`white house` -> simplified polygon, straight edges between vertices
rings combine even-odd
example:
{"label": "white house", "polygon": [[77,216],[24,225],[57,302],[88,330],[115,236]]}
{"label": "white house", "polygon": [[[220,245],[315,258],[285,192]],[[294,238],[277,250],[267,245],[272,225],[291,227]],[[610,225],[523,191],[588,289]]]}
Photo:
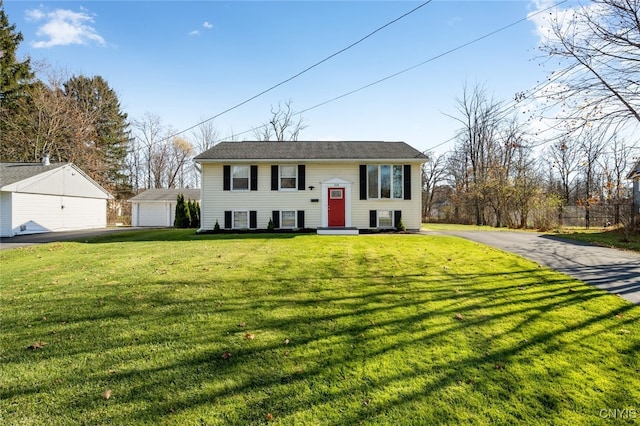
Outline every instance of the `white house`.
{"label": "white house", "polygon": [[132,226],[147,227],[171,227],[174,223],[177,200],[177,195],[182,194],[186,200],[192,200],[200,202],[200,189],[149,189],[129,199],[132,204],[131,215],[131,222]]}
{"label": "white house", "polygon": [[222,142],[194,158],[201,172],[201,232],[214,229],[216,222],[224,229],[267,229],[271,219],[276,229],[317,229],[319,233],[357,233],[361,230],[377,230],[395,228],[401,220],[408,230],[419,230],[421,225],[421,165],[427,158],[424,154],[403,142]]}
{"label": "white house", "polygon": [[19,234],[97,228],[107,227],[107,200],[113,197],[78,167],[71,163],[50,163],[46,161],[42,163],[0,163],[0,237],[11,237]]}

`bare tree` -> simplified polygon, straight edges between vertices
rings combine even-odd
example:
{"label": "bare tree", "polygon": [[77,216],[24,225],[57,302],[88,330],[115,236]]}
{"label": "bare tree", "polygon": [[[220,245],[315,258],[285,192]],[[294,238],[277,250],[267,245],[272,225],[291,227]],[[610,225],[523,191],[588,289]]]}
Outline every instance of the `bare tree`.
{"label": "bare tree", "polygon": [[193,147],[185,138],[175,137],[166,143],[168,153],[166,170],[167,178],[166,186],[169,188],[182,188],[188,185],[187,181],[192,181],[184,176],[193,170],[187,170],[188,164],[190,159],[193,158]]}
{"label": "bare tree", "polygon": [[[135,147],[133,145],[130,155],[139,157],[132,163],[137,163],[139,167],[138,171],[146,174],[141,178],[137,178],[138,182],[142,181],[142,187],[146,188],[159,187],[154,185],[153,173],[153,169],[158,169],[158,162],[163,160],[154,154],[154,150],[159,143],[165,130],[162,124],[161,118],[157,115],[149,112],[146,112],[141,119],[135,120],[133,122],[134,135],[136,139]],[[157,181],[157,175],[155,180]]]}
{"label": "bare tree", "polygon": [[587,5],[583,5],[574,10],[552,16],[549,21],[550,31],[547,41],[540,48],[552,58],[560,58],[564,67],[563,71],[557,74],[562,76],[553,87],[551,94],[568,108],[562,118],[574,120],[575,126],[581,127],[595,120],[602,120],[605,125],[623,126],[629,120],[636,123],[640,122],[640,93],[638,86],[640,79],[640,0],[594,0]]}
{"label": "bare tree", "polygon": [[459,116],[454,117],[461,125],[458,136],[457,150],[461,151],[459,157],[465,162],[465,185],[466,195],[471,203],[475,218],[474,222],[478,225],[486,224],[485,210],[487,206],[487,184],[489,180],[489,174],[494,157],[497,139],[498,124],[502,116],[500,103],[488,98],[484,88],[477,86],[471,91],[465,84],[462,98],[457,100]]}
{"label": "bare tree", "polygon": [[300,132],[306,128],[303,117],[293,111],[292,106],[292,100],[284,102],[284,107],[280,102],[276,111],[272,105],[271,112],[271,119],[266,123],[254,131],[254,136],[257,140],[266,142],[271,141],[297,141],[300,135]]}
{"label": "bare tree", "polygon": [[193,147],[197,153],[201,153],[214,146],[216,142],[220,139],[220,132],[215,126],[213,120],[207,120],[209,121],[204,121],[192,131],[192,137],[194,142]]}
{"label": "bare tree", "polygon": [[608,205],[612,206],[613,210],[614,224],[622,224],[628,227],[628,215],[620,208],[632,208],[632,204],[627,195],[627,189],[626,178],[629,169],[633,164],[633,159],[632,152],[637,146],[615,136],[612,141],[605,149],[604,157],[601,166],[604,171],[605,177],[605,197]]}
{"label": "bare tree", "polygon": [[582,176],[584,190],[582,192],[581,197],[577,199],[577,204],[585,209],[585,228],[590,229],[590,215],[591,207],[601,201],[599,194],[598,175],[601,158],[607,144],[605,133],[593,130],[583,133],[578,141],[581,156],[580,169]]}
{"label": "bare tree", "polygon": [[560,194],[566,204],[570,203],[572,191],[574,193],[575,174],[578,166],[579,154],[576,138],[568,137],[552,144],[547,151],[549,160],[552,168],[560,182]]}
{"label": "bare tree", "polygon": [[96,125],[98,114],[94,111],[83,109],[73,97],[67,95],[64,89],[64,83],[67,78],[64,72],[48,67],[43,69],[47,76],[47,82],[37,81],[25,87],[23,96],[16,100],[14,106],[16,113],[10,119],[3,122],[2,158],[14,161],[40,161],[46,153],[52,160],[73,162],[89,172],[89,174],[102,184],[109,183],[97,178],[101,171],[100,153],[96,150],[93,142],[97,138]]}

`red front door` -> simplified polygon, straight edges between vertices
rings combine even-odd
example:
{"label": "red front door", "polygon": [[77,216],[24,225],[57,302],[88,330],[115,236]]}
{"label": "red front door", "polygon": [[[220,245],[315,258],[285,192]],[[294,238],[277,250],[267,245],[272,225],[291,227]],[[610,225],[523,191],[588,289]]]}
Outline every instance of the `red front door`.
{"label": "red front door", "polygon": [[328,227],[345,227],[345,188],[328,188]]}

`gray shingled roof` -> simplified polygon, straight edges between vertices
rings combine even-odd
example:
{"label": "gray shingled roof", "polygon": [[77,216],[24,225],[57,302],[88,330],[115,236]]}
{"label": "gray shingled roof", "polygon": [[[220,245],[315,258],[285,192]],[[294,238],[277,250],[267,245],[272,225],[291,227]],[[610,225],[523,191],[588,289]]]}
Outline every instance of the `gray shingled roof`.
{"label": "gray shingled roof", "polygon": [[129,199],[130,202],[137,201],[137,202],[144,201],[176,201],[178,194],[183,194],[186,200],[200,200],[200,189],[147,189],[147,190]]}
{"label": "gray shingled roof", "polygon": [[390,159],[427,159],[424,154],[403,142],[354,142],[347,141],[337,142],[315,141],[295,142],[222,142],[195,157],[195,161],[202,160],[326,160],[343,160]]}
{"label": "gray shingled roof", "polygon": [[0,188],[32,177],[51,170],[64,166],[69,163],[52,163],[48,166],[44,166],[40,163],[0,163]]}
{"label": "gray shingled roof", "polygon": [[627,179],[640,179],[640,161],[638,161],[634,166],[627,177]]}

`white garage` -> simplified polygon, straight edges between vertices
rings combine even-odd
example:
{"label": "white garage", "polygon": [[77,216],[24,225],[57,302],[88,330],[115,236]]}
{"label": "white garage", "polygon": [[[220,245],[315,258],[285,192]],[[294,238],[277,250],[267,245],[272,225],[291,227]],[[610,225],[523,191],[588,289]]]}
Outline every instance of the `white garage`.
{"label": "white garage", "polygon": [[173,227],[178,194],[182,194],[187,202],[188,199],[200,202],[200,189],[149,189],[133,197],[128,201],[132,203],[131,218],[132,226],[145,227]]}
{"label": "white garage", "polygon": [[107,200],[113,197],[78,167],[71,163],[47,163],[0,163],[0,236],[7,237],[23,234],[97,228],[107,227]]}

